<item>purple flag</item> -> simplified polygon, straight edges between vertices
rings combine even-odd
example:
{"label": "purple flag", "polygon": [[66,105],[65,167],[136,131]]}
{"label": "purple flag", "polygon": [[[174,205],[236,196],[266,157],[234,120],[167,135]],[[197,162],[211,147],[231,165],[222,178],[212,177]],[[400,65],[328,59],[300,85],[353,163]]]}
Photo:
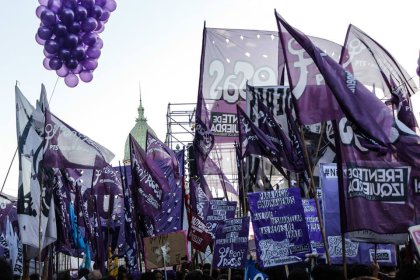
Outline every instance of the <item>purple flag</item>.
{"label": "purple flag", "polygon": [[[340,211],[337,197],[339,197],[337,164],[333,163],[328,164],[322,164],[320,169],[322,193],[322,203],[324,218],[324,226],[328,242],[328,246],[332,264],[342,264],[342,246],[340,224]],[[374,261],[374,244],[352,241],[346,237],[346,255],[348,264],[353,264],[357,263],[369,265]],[[377,261],[382,266],[396,266],[396,259],[395,246],[391,244],[386,245],[382,244],[378,244],[377,249]]]}
{"label": "purple flag", "polygon": [[[157,138],[148,133],[146,142],[148,159],[156,164],[160,170],[160,176],[166,178],[169,188],[168,192],[163,193],[162,210],[157,216],[153,218],[153,225],[149,225],[149,227],[153,226],[154,234],[161,234],[174,232],[182,229],[183,194],[182,187],[182,179],[180,175],[180,168],[177,155],[168,147]],[[178,154],[180,160],[183,161],[183,153]]]}
{"label": "purple flag", "polygon": [[283,131],[281,126],[275,121],[274,117],[268,109],[261,100],[258,100],[258,126],[261,130],[271,141],[279,152],[278,156],[280,163],[280,165],[290,171],[298,172],[302,172],[304,169],[304,163],[300,159],[292,148],[292,144],[290,140]]}
{"label": "purple flag", "polygon": [[[347,118],[340,118],[336,130],[339,134],[343,177],[343,187],[345,208],[347,216],[347,231],[351,232],[351,236],[360,240],[380,242],[404,242],[408,226],[415,224],[415,207],[417,198],[413,195],[415,191],[415,179],[418,175],[418,170],[413,166],[419,166],[420,161],[419,138],[416,134],[395,118],[387,106],[360,83],[348,72],[328,56],[323,56],[319,49],[315,47],[305,35],[297,31],[277,15],[279,30],[288,32],[302,47],[315,63]],[[376,222],[372,223],[365,213],[373,213]]]}
{"label": "purple flag", "polygon": [[199,251],[204,252],[206,251],[207,246],[209,246],[212,242],[212,237],[210,233],[208,231],[204,222],[196,213],[192,212],[191,215],[191,221],[188,233],[188,240],[190,240],[193,248]]}
{"label": "purple flag", "polygon": [[90,168],[94,167],[97,156],[103,159],[103,162],[110,162],[114,156],[110,151],[100,145],[74,129],[46,110],[45,115],[45,133],[44,138],[45,144],[45,148],[43,164],[48,167],[69,168]]}
{"label": "purple flag", "polygon": [[341,59],[341,63],[346,70],[352,73],[355,79],[368,86],[372,86],[376,89],[382,90],[384,95],[390,97],[395,87],[391,85],[391,78],[397,87],[404,87],[407,89],[405,97],[408,98],[417,91],[417,87],[414,81],[406,71],[385,48],[368,35],[354,25],[349,25],[345,41],[343,53]]}
{"label": "purple flag", "polygon": [[161,211],[164,192],[168,192],[169,190],[168,182],[162,177],[159,168],[152,160],[148,159],[146,153],[139,145],[134,138],[130,134],[131,160],[131,164],[133,180],[132,186],[135,199],[135,208],[138,209],[139,213],[143,215],[148,215],[155,218]]}
{"label": "purple flag", "polygon": [[146,142],[146,146],[147,146],[146,150],[148,157],[149,157],[158,163],[164,173],[169,172],[169,170],[174,173],[176,179],[180,177],[179,170],[180,166],[175,153],[166,145],[162,142],[156,137],[147,131]]}
{"label": "purple flag", "polygon": [[408,127],[414,131],[418,128],[418,124],[414,115],[412,106],[410,100],[408,96],[408,86],[405,84],[397,86],[392,77],[390,80],[390,84],[392,88],[392,93],[391,91],[392,96],[391,101],[396,108],[397,114],[398,119]]}
{"label": "purple flag", "polygon": [[194,180],[194,179],[190,178],[189,191],[190,189],[190,208],[192,212],[193,212],[203,220],[204,220],[207,215],[208,210],[210,202],[208,197],[201,187],[200,188]]}
{"label": "purple flag", "polygon": [[125,250],[125,254],[124,254],[126,262],[127,270],[131,273],[140,271],[138,260],[138,254],[140,253],[138,250],[138,243],[136,229],[137,231],[136,224],[136,219],[134,215],[133,201],[131,191],[127,184],[123,187],[124,193],[124,214]]}
{"label": "purple flag", "polygon": [[241,158],[250,155],[260,155],[268,158],[273,165],[281,172],[284,177],[288,177],[283,170],[283,166],[281,160],[282,156],[273,143],[261,129],[260,129],[254,124],[252,122],[242,109],[238,105],[238,122],[240,131],[239,136],[240,143],[241,147]]}
{"label": "purple flag", "polygon": [[291,188],[259,193],[249,193],[248,198],[255,238],[258,260],[261,267],[265,268],[299,262],[303,261],[305,253],[310,253],[311,249],[305,217],[304,211],[300,194],[300,189],[296,187]]}
{"label": "purple flag", "polygon": [[314,199],[302,199],[305,216],[310,242],[312,250],[312,253],[316,253],[320,255],[325,254],[324,243],[322,239],[322,234],[320,228],[319,221],[316,208],[316,203]]}
{"label": "purple flag", "polygon": [[212,236],[214,240],[214,238],[216,231],[218,225],[223,225],[227,219],[231,219],[235,217],[235,214],[237,205],[237,201],[226,201],[214,199],[209,200],[209,206],[205,218],[206,226],[208,231]]}
{"label": "purple flag", "polygon": [[249,217],[241,217],[243,218],[227,219],[224,224],[218,224],[215,236],[214,244],[213,267],[216,268],[232,268],[237,269],[244,268],[247,260],[249,227],[250,219]]}

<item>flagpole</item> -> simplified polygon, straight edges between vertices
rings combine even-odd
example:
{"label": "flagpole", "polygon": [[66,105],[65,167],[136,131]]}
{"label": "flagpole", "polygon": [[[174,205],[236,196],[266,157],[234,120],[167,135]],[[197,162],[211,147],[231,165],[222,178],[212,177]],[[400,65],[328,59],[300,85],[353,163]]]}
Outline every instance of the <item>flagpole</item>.
{"label": "flagpole", "polygon": [[39,211],[39,238],[38,243],[39,247],[38,252],[38,266],[39,266],[38,270],[38,274],[41,280],[41,268],[42,248],[42,243],[41,245],[42,239],[42,230],[41,226],[42,218],[42,191],[44,183],[44,171],[45,170],[41,169],[40,192]]}
{"label": "flagpole", "polygon": [[[314,158],[317,162],[318,160],[318,156],[320,149],[321,144],[323,135],[325,128],[325,124],[327,123],[323,122],[321,126],[320,135],[318,143],[316,152]],[[315,162],[312,168],[312,171],[313,173],[316,166],[316,162]]]}
{"label": "flagpole", "polygon": [[309,172],[311,185],[312,189],[312,193],[314,197],[317,213],[319,223],[323,241],[324,245],[325,252],[327,264],[330,264],[330,255],[328,249],[328,245],[324,227],[323,225],[323,221],[319,205],[313,174],[310,162],[306,144],[304,136],[303,130],[301,127],[300,132],[303,144],[303,148],[305,156],[306,163],[309,168]]}
{"label": "flagpole", "polygon": [[346,219],[346,215],[344,203],[344,199],[343,170],[342,165],[341,148],[341,144],[340,133],[336,121],[333,121],[333,125],[335,142],[337,159],[337,170],[338,180],[339,198],[340,220],[340,225],[342,248],[342,252],[343,268],[344,278],[347,280],[347,263],[346,244],[345,239]]}

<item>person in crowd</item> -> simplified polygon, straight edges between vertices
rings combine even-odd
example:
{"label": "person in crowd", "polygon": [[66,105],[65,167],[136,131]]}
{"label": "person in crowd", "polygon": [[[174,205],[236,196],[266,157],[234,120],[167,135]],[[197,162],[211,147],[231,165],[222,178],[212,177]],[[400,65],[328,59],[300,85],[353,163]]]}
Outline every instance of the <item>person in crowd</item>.
{"label": "person in crowd", "polygon": [[127,270],[124,266],[120,266],[119,265],[118,272],[117,280],[128,280],[128,274]]}
{"label": "person in crowd", "polygon": [[0,257],[0,274],[2,278],[2,279],[9,280],[13,280],[12,269],[8,261],[2,257]]}
{"label": "person in crowd", "polygon": [[371,270],[370,270],[368,266],[360,264],[354,264],[356,265],[352,265],[348,266],[348,278],[351,279],[366,276],[372,276]]}
{"label": "person in crowd", "polygon": [[412,263],[407,263],[402,265],[401,265],[396,275],[396,280],[415,280],[416,278],[420,278],[420,268]]}
{"label": "person in crowd", "polygon": [[297,268],[295,269],[289,273],[288,280],[309,280],[309,273],[304,270],[305,269],[299,268]]}
{"label": "person in crowd", "polygon": [[311,273],[313,280],[344,280],[344,276],[342,271],[332,267],[332,266],[325,264],[317,264],[319,265],[315,266]]}
{"label": "person in crowd", "polygon": [[85,268],[81,268],[78,272],[78,279],[82,279],[84,276],[86,280],[87,278],[87,276],[89,273],[90,272],[89,269]]}
{"label": "person in crowd", "polygon": [[40,277],[38,273],[34,273],[30,275],[29,278],[31,280],[39,280],[40,278]]}
{"label": "person in crowd", "polygon": [[195,270],[190,272],[186,275],[185,280],[203,280],[203,275],[201,271],[199,270]]}
{"label": "person in crowd", "polygon": [[[71,280],[70,272],[68,269],[67,271],[63,271],[59,272],[57,276],[57,280]],[[81,277],[78,279],[82,279]]]}
{"label": "person in crowd", "polygon": [[98,270],[94,270],[90,272],[87,277],[88,280],[100,280],[102,277],[102,275],[100,271]]}
{"label": "person in crowd", "polygon": [[156,269],[153,273],[153,278],[151,279],[156,280],[163,280],[164,278],[163,273],[161,271],[157,270]]}

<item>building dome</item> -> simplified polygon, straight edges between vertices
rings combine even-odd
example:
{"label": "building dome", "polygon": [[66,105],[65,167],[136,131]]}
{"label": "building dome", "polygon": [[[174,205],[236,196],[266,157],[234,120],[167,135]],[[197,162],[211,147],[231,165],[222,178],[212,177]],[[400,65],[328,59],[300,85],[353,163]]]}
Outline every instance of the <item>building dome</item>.
{"label": "building dome", "polygon": [[[140,94],[140,103],[138,109],[138,116],[136,120],[135,126],[131,129],[130,133],[140,146],[144,149],[145,149],[147,131],[153,135],[156,136],[155,132],[153,130],[147,123],[147,119],[144,114],[144,108],[142,105],[141,92]],[[130,156],[129,137],[127,137],[125,144],[124,152],[124,156],[123,163],[125,164],[130,162]]]}

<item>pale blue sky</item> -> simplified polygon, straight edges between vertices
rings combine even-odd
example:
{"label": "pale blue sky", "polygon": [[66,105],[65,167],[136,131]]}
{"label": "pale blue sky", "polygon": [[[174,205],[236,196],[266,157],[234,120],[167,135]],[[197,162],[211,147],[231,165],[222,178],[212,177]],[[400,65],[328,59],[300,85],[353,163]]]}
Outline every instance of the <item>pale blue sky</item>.
{"label": "pale blue sky", "polygon": [[[209,27],[276,30],[274,7],[293,25],[307,34],[326,38],[342,44],[349,23],[353,23],[373,37],[388,49],[406,69],[414,77],[420,45],[419,27],[420,1],[416,0],[369,0],[340,1],[334,0],[293,0],[273,1],[257,0],[180,0],[176,1],[150,0],[119,0],[117,9],[112,15],[101,37],[105,41],[98,68],[94,73],[94,80],[88,84],[82,84],[72,89],[65,87],[63,79],[59,80],[51,105],[52,112],[75,128],[108,148],[116,154],[117,161],[122,158],[125,139],[134,123],[138,101],[138,81],[142,84],[143,99],[149,123],[163,140],[167,128],[165,116],[168,102],[195,102],[197,92],[203,23],[205,19]],[[22,91],[33,104],[38,97],[41,83],[45,84],[49,95],[57,78],[54,72],[45,70],[42,65],[42,48],[33,40],[40,20],[34,15],[38,1],[3,1],[0,11],[0,55],[1,59],[0,92],[0,125],[2,129],[0,141],[0,183],[2,183],[12,156],[16,148],[14,89],[15,81],[19,80]],[[4,191],[13,195],[17,195],[17,163],[16,159]],[[415,99],[416,117],[420,110]]]}

